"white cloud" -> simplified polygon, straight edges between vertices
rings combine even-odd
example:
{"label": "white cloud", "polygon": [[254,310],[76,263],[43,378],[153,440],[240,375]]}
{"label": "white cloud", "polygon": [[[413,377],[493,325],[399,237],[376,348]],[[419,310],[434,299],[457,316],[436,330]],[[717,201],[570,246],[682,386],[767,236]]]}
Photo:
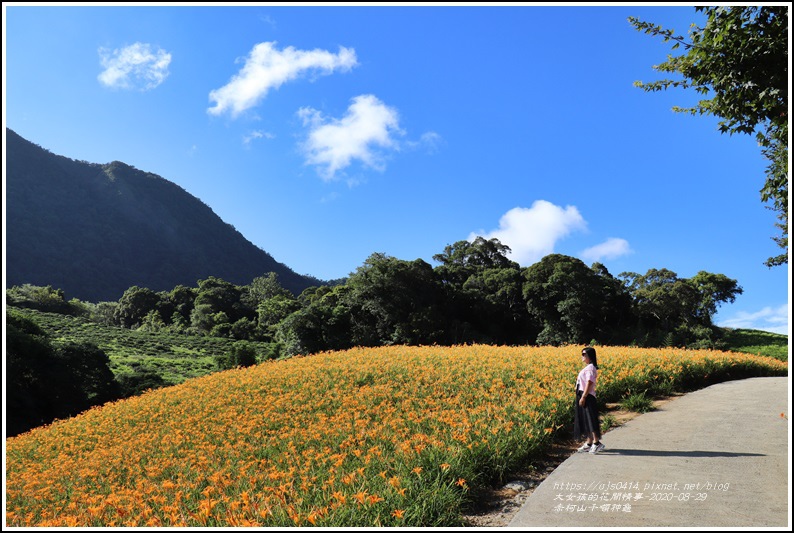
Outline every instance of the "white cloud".
{"label": "white cloud", "polygon": [[510,247],[511,251],[509,257],[523,266],[528,266],[538,261],[548,254],[553,253],[556,242],[575,231],[584,230],[586,226],[586,222],[574,206],[559,207],[545,200],[539,200],[534,202],[530,208],[515,207],[502,216],[499,222],[499,228],[488,233],[473,233],[468,237],[471,241],[479,235],[487,239],[496,238],[502,243]]}
{"label": "white cloud", "polygon": [[307,164],[317,165],[319,173],[324,180],[332,180],[338,171],[343,170],[357,160],[367,167],[383,170],[386,150],[399,150],[399,145],[392,135],[403,133],[399,126],[399,118],[397,110],[386,105],[373,95],[366,94],[355,97],[342,119],[324,118],[319,111],[309,108],[302,108],[297,112],[309,130],[308,138],[302,146]]}
{"label": "white cloud", "polygon": [[582,259],[587,262],[593,262],[600,261],[604,259],[613,259],[633,252],[630,247],[627,240],[619,238],[608,238],[605,242],[589,248],[581,252]]}
{"label": "white cloud", "polygon": [[418,142],[415,141],[410,144],[412,148],[417,147],[423,147],[429,154],[433,154],[437,152],[439,147],[443,142],[442,137],[437,133],[433,131],[429,131],[422,134]]}
{"label": "white cloud", "polygon": [[752,313],[742,311],[738,312],[731,318],[719,321],[717,325],[721,327],[743,329],[755,329],[788,335],[789,317],[788,303],[777,307],[765,307],[759,311]]}
{"label": "white cloud", "polygon": [[266,16],[260,16],[259,19],[264,23],[268,25],[273,29],[277,28],[276,20],[270,16],[268,15],[264,15]]}
{"label": "white cloud", "polygon": [[154,88],[161,84],[169,74],[168,67],[171,61],[171,55],[160,48],[153,49],[151,44],[137,42],[129,46],[111,51],[105,48],[99,48],[100,61],[104,70],[98,76],[99,82],[108,87],[115,88],[149,90]]}
{"label": "white cloud", "polygon": [[243,136],[243,144],[248,147],[252,141],[258,139],[266,139],[270,140],[275,138],[275,134],[259,130],[255,130]]}
{"label": "white cloud", "polygon": [[218,115],[228,111],[234,117],[254,106],[265,97],[270,89],[280,87],[283,83],[296,79],[309,73],[331,74],[335,70],[348,71],[357,65],[355,51],[341,46],[337,55],[321,49],[306,51],[288,47],[280,51],[275,48],[275,42],[264,42],[255,45],[245,60],[244,66],[224,87],[210,91],[209,100],[216,104],[208,109],[209,114]]}

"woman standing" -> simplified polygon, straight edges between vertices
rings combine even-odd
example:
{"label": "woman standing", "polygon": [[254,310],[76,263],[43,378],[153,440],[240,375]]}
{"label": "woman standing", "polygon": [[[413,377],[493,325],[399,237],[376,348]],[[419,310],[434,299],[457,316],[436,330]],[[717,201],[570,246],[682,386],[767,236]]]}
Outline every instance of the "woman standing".
{"label": "woman standing", "polygon": [[598,370],[597,358],[595,348],[587,347],[582,350],[582,359],[584,366],[577,376],[576,385],[576,394],[574,424],[574,434],[575,440],[585,436],[587,440],[583,445],[578,448],[578,452],[588,452],[595,455],[606,447],[600,441],[601,436],[598,403],[596,397],[596,386]]}

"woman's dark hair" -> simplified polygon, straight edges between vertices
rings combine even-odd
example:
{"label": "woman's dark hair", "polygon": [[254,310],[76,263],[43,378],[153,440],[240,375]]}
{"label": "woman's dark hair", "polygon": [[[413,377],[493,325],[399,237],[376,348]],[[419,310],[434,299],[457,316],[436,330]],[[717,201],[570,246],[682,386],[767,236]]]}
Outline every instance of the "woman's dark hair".
{"label": "woman's dark hair", "polygon": [[591,347],[585,347],[582,351],[583,354],[588,356],[589,359],[596,369],[598,369],[598,366],[596,352],[595,348]]}

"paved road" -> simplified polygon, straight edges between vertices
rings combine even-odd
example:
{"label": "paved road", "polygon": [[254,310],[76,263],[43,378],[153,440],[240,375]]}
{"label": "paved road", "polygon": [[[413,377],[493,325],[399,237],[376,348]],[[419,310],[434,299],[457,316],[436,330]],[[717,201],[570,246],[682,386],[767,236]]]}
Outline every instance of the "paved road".
{"label": "paved road", "polygon": [[766,377],[724,382],[683,396],[665,404],[658,410],[640,416],[604,435],[605,450],[596,455],[577,453],[566,460],[532,493],[508,527],[564,527],[582,529],[627,527],[759,527],[791,529],[789,377]]}

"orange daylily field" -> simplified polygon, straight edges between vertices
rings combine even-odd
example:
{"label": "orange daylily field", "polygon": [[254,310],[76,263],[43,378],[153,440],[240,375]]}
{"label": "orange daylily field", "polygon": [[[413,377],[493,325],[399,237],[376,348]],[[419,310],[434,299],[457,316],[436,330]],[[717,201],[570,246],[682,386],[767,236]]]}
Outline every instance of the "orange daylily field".
{"label": "orange daylily field", "polygon": [[[581,364],[580,348],[471,346],[421,347],[396,346],[329,352],[217,373],[93,409],[78,416],[6,440],[6,523],[10,526],[337,526],[455,526],[470,495],[515,469],[527,466],[558,432],[570,431],[574,380]],[[788,364],[771,358],[731,352],[598,346],[599,372],[598,394],[602,401],[614,401],[631,392],[666,392],[691,389],[715,381],[765,375],[787,375]]]}

